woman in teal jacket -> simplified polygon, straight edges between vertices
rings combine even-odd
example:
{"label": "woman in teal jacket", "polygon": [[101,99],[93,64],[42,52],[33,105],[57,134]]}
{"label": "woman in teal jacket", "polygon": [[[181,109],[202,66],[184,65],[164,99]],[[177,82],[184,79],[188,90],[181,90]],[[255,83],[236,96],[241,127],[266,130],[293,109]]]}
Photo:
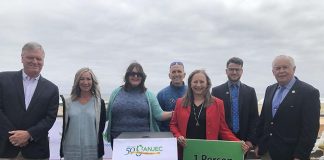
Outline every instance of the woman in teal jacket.
{"label": "woman in teal jacket", "polygon": [[112,92],[108,105],[107,115],[108,121],[108,126],[106,131],[107,139],[111,144],[113,148],[113,139],[117,137],[120,133],[125,132],[158,132],[159,128],[156,121],[162,121],[167,120],[171,118],[172,112],[164,112],[161,108],[155,95],[151,92],[147,90],[144,84],[146,77],[142,67],[138,62],[131,63],[127,69],[124,79],[125,84],[119,87]]}

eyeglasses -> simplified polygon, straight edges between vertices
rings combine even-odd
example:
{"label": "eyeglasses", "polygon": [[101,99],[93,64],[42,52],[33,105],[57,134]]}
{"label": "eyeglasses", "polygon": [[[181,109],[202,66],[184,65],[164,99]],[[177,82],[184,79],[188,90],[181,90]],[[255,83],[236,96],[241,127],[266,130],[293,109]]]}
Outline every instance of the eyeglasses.
{"label": "eyeglasses", "polygon": [[243,70],[240,68],[228,68],[226,69],[230,72],[235,72],[233,71],[239,72]]}
{"label": "eyeglasses", "polygon": [[182,62],[173,62],[170,64],[170,68],[171,67],[175,65],[180,65],[184,66]]}
{"label": "eyeglasses", "polygon": [[126,74],[127,76],[131,76],[144,77],[144,74],[139,72],[127,72]]}

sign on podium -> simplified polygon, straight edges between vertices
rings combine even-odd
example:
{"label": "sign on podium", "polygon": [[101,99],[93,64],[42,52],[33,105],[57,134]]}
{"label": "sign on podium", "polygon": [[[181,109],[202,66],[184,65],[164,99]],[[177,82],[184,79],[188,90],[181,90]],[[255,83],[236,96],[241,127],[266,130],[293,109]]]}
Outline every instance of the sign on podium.
{"label": "sign on podium", "polygon": [[187,139],[186,143],[186,147],[184,147],[184,160],[243,160],[244,158],[244,154],[241,146],[242,142],[225,141],[219,140],[205,140],[191,139]]}
{"label": "sign on podium", "polygon": [[115,139],[114,138],[112,158],[114,160],[177,160],[177,141],[170,132],[124,132]]}

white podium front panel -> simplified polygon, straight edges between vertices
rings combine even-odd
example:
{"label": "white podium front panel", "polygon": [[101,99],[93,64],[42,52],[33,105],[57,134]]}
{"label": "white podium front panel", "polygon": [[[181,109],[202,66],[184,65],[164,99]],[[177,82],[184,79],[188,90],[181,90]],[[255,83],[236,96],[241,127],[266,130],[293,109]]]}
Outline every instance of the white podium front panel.
{"label": "white podium front panel", "polygon": [[172,137],[171,133],[165,132],[160,132],[156,133],[152,132],[144,132],[136,133],[122,133],[118,138],[114,139],[114,145],[112,157],[113,160],[177,160],[177,143],[176,138]]}

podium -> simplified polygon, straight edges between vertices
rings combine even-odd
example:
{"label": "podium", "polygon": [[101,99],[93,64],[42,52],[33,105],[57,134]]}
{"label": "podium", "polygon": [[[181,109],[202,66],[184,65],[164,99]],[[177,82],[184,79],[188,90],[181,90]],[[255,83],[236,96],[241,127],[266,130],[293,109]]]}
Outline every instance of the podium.
{"label": "podium", "polygon": [[177,141],[170,132],[122,132],[118,137],[114,139],[112,158],[112,160],[177,160]]}

